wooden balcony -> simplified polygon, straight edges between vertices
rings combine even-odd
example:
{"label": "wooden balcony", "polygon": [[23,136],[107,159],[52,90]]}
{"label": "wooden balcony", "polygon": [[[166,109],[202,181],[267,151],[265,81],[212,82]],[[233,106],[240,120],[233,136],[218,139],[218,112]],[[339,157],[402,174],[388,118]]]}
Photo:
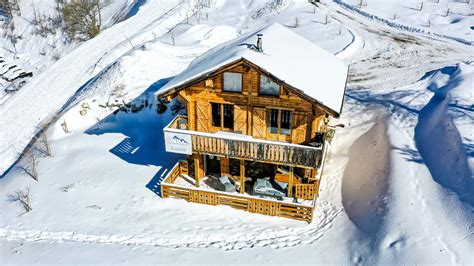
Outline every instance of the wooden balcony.
{"label": "wooden balcony", "polygon": [[[182,137],[190,136],[186,138],[191,141],[188,152],[215,155],[233,158],[240,158],[251,159],[263,162],[288,165],[311,168],[317,168],[321,165],[321,161],[323,156],[323,147],[316,147],[300,145],[282,142],[256,139],[250,136],[236,133],[225,132],[209,133],[187,130],[186,120],[186,116],[177,116],[164,130],[166,140],[166,134],[177,134],[182,142]],[[169,143],[166,143],[168,151],[174,152],[168,148]]]}

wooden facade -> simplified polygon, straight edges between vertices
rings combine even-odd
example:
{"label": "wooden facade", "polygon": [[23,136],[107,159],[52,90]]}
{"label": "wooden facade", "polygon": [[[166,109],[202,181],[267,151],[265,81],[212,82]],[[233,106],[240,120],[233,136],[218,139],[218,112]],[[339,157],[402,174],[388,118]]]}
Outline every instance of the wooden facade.
{"label": "wooden facade", "polygon": [[[260,76],[265,74],[258,69],[242,60],[234,65],[229,66],[220,70],[215,74],[207,78],[178,91],[177,95],[186,105],[189,129],[201,132],[208,132],[229,131],[224,127],[214,127],[212,124],[211,103],[234,105],[234,127],[233,131],[259,139],[273,140],[299,144],[307,142],[314,137],[316,132],[322,131],[326,116],[332,114],[320,106],[316,105],[309,100],[304,98],[277,80],[272,80],[280,85],[280,93],[277,97],[259,94],[260,84]],[[291,134],[287,135],[281,134],[273,134],[268,131],[269,109],[278,109],[291,111]],[[223,91],[223,74],[227,72],[242,74],[242,92]]]}
{"label": "wooden facade", "polygon": [[[286,217],[311,222],[314,205],[309,207],[297,204],[254,198],[245,193],[246,176],[245,161],[252,161],[282,166],[290,170],[286,173],[273,176],[276,181],[287,183],[286,197],[316,202],[321,178],[320,174],[324,158],[325,144],[323,139],[319,146],[308,145],[315,142],[317,133],[324,133],[327,129],[328,116],[335,115],[333,111],[306,96],[299,90],[291,87],[269,73],[247,61],[242,59],[191,81],[166,93],[169,100],[176,97],[186,106],[187,116],[177,116],[163,131],[190,135],[192,154],[188,159],[187,164],[183,163],[173,169],[162,184],[162,196],[181,198],[191,202],[215,205],[228,205],[232,207],[263,214]],[[220,157],[220,174],[232,177],[239,186],[238,191],[241,195],[204,190],[200,188],[207,173],[203,157],[211,155]],[[224,77],[226,73],[237,73],[241,80],[233,80],[241,85],[238,91],[224,90]],[[262,94],[260,87],[262,77],[271,81],[273,86],[278,83],[279,92],[272,95]],[[195,179],[196,188],[182,187],[174,184],[179,175],[189,175]],[[239,160],[240,175],[231,176],[230,159]]]}

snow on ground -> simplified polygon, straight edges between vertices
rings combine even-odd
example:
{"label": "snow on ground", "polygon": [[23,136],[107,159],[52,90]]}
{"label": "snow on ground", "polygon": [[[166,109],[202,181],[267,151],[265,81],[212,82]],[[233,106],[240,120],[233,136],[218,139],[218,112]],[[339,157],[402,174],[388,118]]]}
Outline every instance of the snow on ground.
{"label": "snow on ground", "polygon": [[[39,181],[35,181],[15,167],[0,180],[0,247],[1,263],[172,263],[295,263],[295,256],[298,263],[377,264],[449,263],[468,264],[474,260],[471,250],[474,246],[472,186],[474,162],[473,143],[473,99],[474,55],[472,48],[457,42],[442,41],[400,31],[377,23],[328,1],[316,9],[304,2],[217,1],[200,13],[200,25],[187,25],[184,14],[171,31],[160,34],[152,26],[141,31],[143,37],[131,39],[135,49],[120,43],[92,65],[94,78],[70,101],[59,118],[46,131],[53,153],[52,157],[39,156]],[[297,15],[301,24],[293,30],[352,64],[342,116],[330,124],[344,123],[345,127],[339,128],[329,150],[315,220],[310,224],[287,219],[253,214],[229,208],[186,203],[181,200],[159,198],[156,194],[161,180],[179,156],[163,152],[162,129],[173,117],[170,109],[158,116],[152,94],[183,69],[196,57],[216,45],[268,23],[277,22],[291,26]],[[33,211],[23,214],[20,205],[5,200],[11,192],[30,187]],[[123,102],[143,107],[142,111],[110,113],[118,107],[105,107]],[[140,18],[152,4],[148,3],[132,18]],[[319,22],[326,14],[330,22],[326,25]],[[63,131],[62,122],[67,123],[70,134]],[[23,158],[16,166],[25,166],[27,158]],[[197,24],[197,16],[186,19]],[[76,64],[71,70],[82,71]],[[78,111],[86,109],[84,117]]]}
{"label": "snow on ground", "polygon": [[[0,105],[0,116],[2,127],[2,135],[0,141],[0,155],[2,159],[0,163],[0,172],[4,173],[19,156],[31,139],[39,130],[41,126],[48,122],[70,97],[85,83],[124,52],[131,49],[130,44],[138,38],[142,43],[145,38],[152,38],[150,32],[145,35],[141,34],[144,28],[156,31],[155,34],[162,34],[168,31],[170,26],[183,19],[187,5],[183,5],[176,8],[177,1],[162,1],[158,4],[154,5],[149,4],[135,16],[117,25],[102,32],[95,38],[85,43],[61,59],[47,70],[38,75],[27,84],[8,101]],[[100,63],[102,67],[99,71],[95,70],[95,65]]]}
{"label": "snow on ground", "polygon": [[472,26],[474,25],[474,5],[472,1],[434,0],[430,1],[414,0],[387,0],[383,1],[371,0],[341,0],[368,15],[374,15],[382,19],[415,29],[426,32],[430,32],[474,43],[474,30]]}

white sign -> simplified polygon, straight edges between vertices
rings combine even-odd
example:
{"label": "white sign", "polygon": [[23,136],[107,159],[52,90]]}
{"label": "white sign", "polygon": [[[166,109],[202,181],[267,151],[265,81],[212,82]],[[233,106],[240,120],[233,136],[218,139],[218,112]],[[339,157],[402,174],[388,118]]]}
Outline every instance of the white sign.
{"label": "white sign", "polygon": [[192,155],[192,144],[191,135],[164,131],[165,141],[166,152],[170,152],[184,154]]}

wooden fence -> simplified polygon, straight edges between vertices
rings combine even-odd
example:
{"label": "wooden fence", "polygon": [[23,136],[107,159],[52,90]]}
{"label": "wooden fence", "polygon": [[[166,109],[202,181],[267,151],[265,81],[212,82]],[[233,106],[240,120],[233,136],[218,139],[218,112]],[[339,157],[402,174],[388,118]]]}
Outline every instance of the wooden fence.
{"label": "wooden fence", "polygon": [[[184,169],[185,163],[182,161],[176,164],[161,183],[161,196],[165,198],[169,197],[183,199],[189,202],[212,205],[224,205],[254,213],[287,218],[310,222],[312,221],[314,207],[305,206],[296,204],[264,199],[249,197],[251,196],[236,195],[229,193],[214,191],[210,191],[197,188],[190,188],[181,186],[174,184],[181,173]],[[301,189],[301,191],[306,191],[304,195],[309,197],[310,190]],[[315,185],[310,185],[314,189]],[[296,193],[299,193],[297,188]]]}
{"label": "wooden fence", "polygon": [[249,211],[249,212],[282,217],[304,221],[311,222],[313,215],[313,207],[262,199],[253,198],[226,193],[210,191],[199,189],[190,188],[169,184],[162,184],[162,197],[166,198],[169,197],[183,199],[189,202],[213,205],[226,205],[238,209]]}
{"label": "wooden fence", "polygon": [[295,185],[295,197],[299,199],[312,200],[313,200],[315,196],[318,192],[318,188],[317,183],[313,184],[299,184]]}

